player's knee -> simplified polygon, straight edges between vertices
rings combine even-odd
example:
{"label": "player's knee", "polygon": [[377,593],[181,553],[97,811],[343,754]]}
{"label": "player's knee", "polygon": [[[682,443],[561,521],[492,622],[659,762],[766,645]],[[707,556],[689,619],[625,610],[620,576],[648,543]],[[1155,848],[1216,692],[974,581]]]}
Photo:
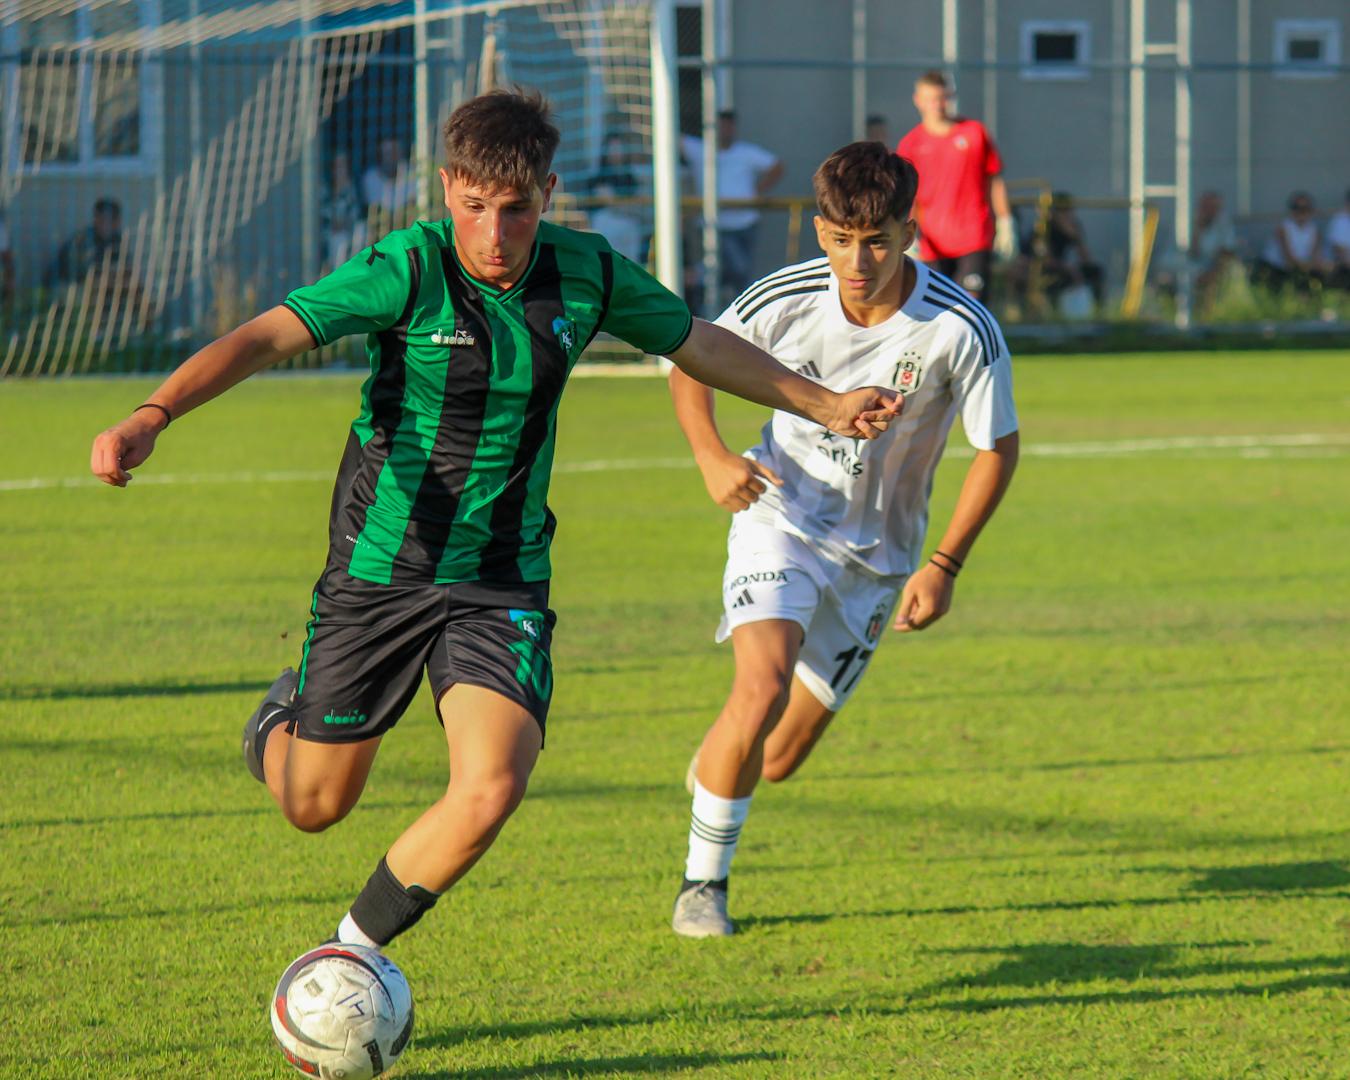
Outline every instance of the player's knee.
{"label": "player's knee", "polygon": [[287,803],[280,808],[288,821],[303,833],[320,833],[342,820],[352,808],[341,803],[324,802],[319,799],[305,799],[304,802]]}
{"label": "player's knee", "polygon": [[310,833],[322,832],[345,818],[356,800],[347,798],[344,793],[317,792],[301,797],[288,797],[282,804],[282,811],[287,820],[299,830]]}
{"label": "player's knee", "polygon": [[481,831],[494,831],[502,826],[522,801],[526,788],[526,779],[509,772],[504,772],[474,779],[463,786],[462,797],[467,801],[470,814]]}
{"label": "player's knee", "polygon": [[783,755],[772,759],[766,757],[763,764],[761,775],[762,779],[771,783],[780,783],[791,777],[797,770],[801,760],[794,755]]}
{"label": "player's knee", "polygon": [[737,711],[757,719],[773,722],[777,720],[786,706],[791,685],[791,672],[768,671],[738,674],[733,685],[732,699],[740,707]]}

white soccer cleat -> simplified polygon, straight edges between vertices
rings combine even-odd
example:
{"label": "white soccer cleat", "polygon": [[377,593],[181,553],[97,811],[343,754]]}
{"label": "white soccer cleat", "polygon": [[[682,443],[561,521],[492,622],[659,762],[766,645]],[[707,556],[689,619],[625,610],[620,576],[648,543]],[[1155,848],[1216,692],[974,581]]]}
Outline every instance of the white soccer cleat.
{"label": "white soccer cleat", "polygon": [[672,919],[672,927],[676,933],[686,937],[699,938],[729,936],[735,933],[735,925],[727,913],[727,889],[725,880],[721,882],[702,882],[690,883],[680,892],[675,903]]}

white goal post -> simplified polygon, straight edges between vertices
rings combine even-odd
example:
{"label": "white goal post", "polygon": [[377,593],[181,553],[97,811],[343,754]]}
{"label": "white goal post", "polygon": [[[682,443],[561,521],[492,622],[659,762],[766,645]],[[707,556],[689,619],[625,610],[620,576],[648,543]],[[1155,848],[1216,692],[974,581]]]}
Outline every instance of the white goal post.
{"label": "white goal post", "polygon": [[[383,232],[440,211],[434,182],[442,122],[456,104],[491,86],[519,84],[541,90],[552,102],[563,138],[555,164],[561,179],[554,220],[603,232],[682,293],[676,0],[410,0],[394,5],[363,0],[262,0],[242,6],[225,0],[0,0],[0,242],[12,255],[14,287],[0,296],[0,376],[150,371],[171,368],[197,347],[325,271]],[[357,357],[341,344],[297,361],[297,366],[344,364]]]}

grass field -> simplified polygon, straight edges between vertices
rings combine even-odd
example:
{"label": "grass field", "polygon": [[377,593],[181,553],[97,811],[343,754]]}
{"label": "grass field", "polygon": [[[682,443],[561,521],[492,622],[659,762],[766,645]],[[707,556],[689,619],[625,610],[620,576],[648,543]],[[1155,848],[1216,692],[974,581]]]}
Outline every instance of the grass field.
{"label": "grass field", "polygon": [[[950,617],[928,633],[888,640],[854,700],[798,779],[759,792],[735,868],[731,900],[745,932],[724,942],[677,940],[667,924],[688,830],[683,768],[729,683],[729,653],[712,645],[726,518],[704,496],[657,380],[577,379],[564,406],[556,482],[556,692],[547,747],[525,803],[485,861],[392,951],[417,995],[418,1031],[395,1075],[406,1080],[530,1077],[1348,1077],[1342,1037],[1350,1017],[1350,678],[1350,353],[1023,358],[1017,376],[1025,455],[1008,500],[966,567]],[[30,1077],[283,1077],[265,1006],[283,965],[331,930],[393,836],[444,788],[444,747],[425,691],[384,748],[363,802],[346,822],[320,837],[292,831],[238,761],[238,729],[279,667],[296,661],[312,585],[323,560],[331,476],[357,399],[354,379],[281,377],[251,382],[172,428],[128,492],[84,482],[90,437],[143,398],[148,381],[0,384],[0,503],[4,524],[0,613],[0,1075]],[[939,472],[934,520],[944,522],[965,463],[953,455]],[[756,409],[724,404],[725,429],[744,446],[758,423]]]}

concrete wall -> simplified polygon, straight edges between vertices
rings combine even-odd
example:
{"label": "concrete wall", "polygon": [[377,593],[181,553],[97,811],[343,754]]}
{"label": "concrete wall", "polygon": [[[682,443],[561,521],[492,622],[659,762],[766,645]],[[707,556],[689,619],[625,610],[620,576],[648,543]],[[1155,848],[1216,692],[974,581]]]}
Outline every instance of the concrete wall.
{"label": "concrete wall", "polygon": [[[1027,20],[1083,20],[1089,24],[1094,61],[1128,60],[1130,0],[961,0],[959,6],[959,62],[954,69],[961,111],[977,118],[990,117],[1009,180],[1040,178],[1083,197],[1124,197],[1128,190],[1128,75],[1121,70],[1092,70],[1081,80],[1025,79],[1019,66],[1022,24]],[[1277,215],[1291,190],[1306,187],[1325,211],[1338,206],[1350,181],[1350,147],[1346,117],[1350,110],[1350,78],[1343,73],[1317,78],[1294,78],[1267,71],[1251,74],[1251,213]],[[780,154],[788,169],[779,193],[807,193],[813,167],[833,149],[852,138],[852,80],[847,69],[788,64],[771,67],[733,67],[730,83],[744,136]],[[918,122],[910,100],[914,77],[942,55],[942,4],[868,0],[867,56],[887,64],[868,70],[867,111],[886,114],[893,139]],[[851,2],[823,4],[810,0],[731,0],[732,59],[847,61],[852,54]],[[1238,213],[1237,74],[1231,70],[1196,72],[1193,77],[1193,191],[1216,187]],[[1340,19],[1342,58],[1350,57],[1350,11],[1342,0],[1252,0],[1251,49],[1255,64],[1271,63],[1276,19]],[[1148,73],[1147,173],[1150,183],[1171,182],[1175,166],[1174,80],[1170,73]],[[1238,49],[1237,7],[1233,0],[1193,0],[1193,54],[1196,64],[1233,64]],[[1112,270],[1116,289],[1122,284],[1128,219],[1124,210],[1095,210],[1082,214],[1093,244]],[[1151,0],[1147,30],[1150,40],[1171,40],[1175,34],[1174,3]],[[769,219],[761,249],[762,270],[782,259],[782,224]],[[990,76],[980,66],[986,51],[986,13],[994,18],[998,66]],[[1173,210],[1169,200],[1160,199],[1164,245],[1172,232]],[[1256,219],[1245,227],[1258,247],[1270,222]]]}

